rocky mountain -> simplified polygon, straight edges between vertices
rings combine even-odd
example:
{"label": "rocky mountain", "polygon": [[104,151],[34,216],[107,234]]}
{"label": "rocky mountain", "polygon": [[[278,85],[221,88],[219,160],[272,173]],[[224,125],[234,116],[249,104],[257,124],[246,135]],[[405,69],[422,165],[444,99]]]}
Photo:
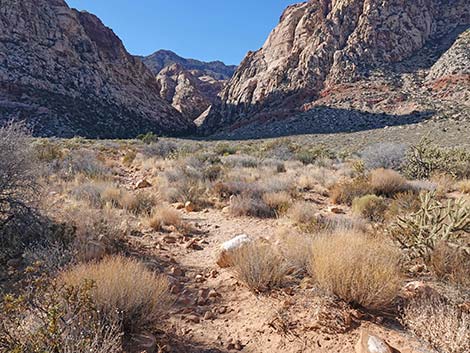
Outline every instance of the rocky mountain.
{"label": "rocky mountain", "polygon": [[27,121],[35,133],[46,136],[52,135],[66,137],[78,135],[89,137],[130,137],[150,131],[160,134],[181,134],[193,131],[193,123],[160,97],[160,90],[151,71],[138,59],[128,53],[119,38],[94,15],[69,8],[64,0],[0,0],[0,120],[18,119]]}
{"label": "rocky mountain", "polygon": [[213,104],[218,103],[218,95],[224,87],[228,79],[231,78],[237,66],[228,66],[219,61],[209,62],[204,62],[192,59],[185,59],[170,51],[164,50],[160,50],[153,54],[142,59],[146,66],[156,75],[157,81],[160,87],[160,93],[163,98],[187,118],[193,120],[197,118]]}
{"label": "rocky mountain", "polygon": [[193,59],[186,59],[169,50],[160,50],[150,55],[142,58],[142,60],[146,66],[150,68],[152,72],[156,75],[164,68],[178,63],[183,68],[191,72],[195,77],[207,76],[212,77],[216,80],[226,80],[230,79],[237,68],[235,65],[225,65],[222,61],[205,62]]}
{"label": "rocky mountain", "polygon": [[429,114],[436,116],[470,117],[470,91],[468,29],[470,25],[470,8],[468,0],[420,0],[416,1],[348,0],[312,0],[288,7],[282,16],[279,23],[260,50],[248,53],[236,72],[220,95],[221,103],[213,107],[201,121],[203,132],[212,132],[229,127],[233,130],[253,123],[262,124],[267,130],[272,121],[294,116],[302,112],[303,119],[312,111],[312,126],[321,114],[317,108],[325,107],[334,125],[343,127],[344,119],[335,121],[334,111],[349,112],[353,111],[377,114],[382,119],[406,115]]}

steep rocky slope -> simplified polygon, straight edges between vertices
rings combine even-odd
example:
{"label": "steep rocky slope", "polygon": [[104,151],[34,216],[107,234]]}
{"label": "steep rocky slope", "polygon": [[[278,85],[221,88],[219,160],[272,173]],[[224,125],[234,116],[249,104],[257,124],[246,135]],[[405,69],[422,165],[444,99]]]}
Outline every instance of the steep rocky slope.
{"label": "steep rocky slope", "polygon": [[213,104],[218,101],[218,95],[224,87],[227,81],[234,73],[236,66],[228,66],[219,61],[209,62],[204,62],[192,59],[185,59],[170,51],[164,50],[160,50],[153,54],[142,59],[148,68],[156,75],[160,88],[161,97],[171,104],[187,118],[193,120],[197,118]]}
{"label": "steep rocky slope", "polygon": [[142,62],[129,54],[118,37],[94,15],[70,9],[63,0],[0,0],[0,105],[1,121],[14,118],[26,120],[36,133],[41,135],[103,137],[131,137],[143,132],[152,131],[159,133],[176,134],[191,131],[194,125],[161,98],[153,75]]}
{"label": "steep rocky slope", "polygon": [[[223,103],[211,109],[202,124],[202,132],[213,131],[229,126],[235,128],[254,122],[258,123],[270,121],[310,111],[316,107],[325,105],[343,112],[353,110],[391,116],[429,112],[446,115],[449,110],[456,114],[468,115],[468,98],[466,105],[462,99],[469,96],[470,84],[466,70],[468,66],[468,48],[468,33],[461,34],[470,26],[470,7],[467,0],[446,1],[436,0],[402,1],[360,0],[313,0],[288,7],[260,51],[249,52],[220,96]],[[435,102],[435,83],[438,78],[453,76],[455,69],[463,73],[458,75],[464,90],[457,95],[460,99],[451,99],[454,95],[448,93],[443,101]]]}

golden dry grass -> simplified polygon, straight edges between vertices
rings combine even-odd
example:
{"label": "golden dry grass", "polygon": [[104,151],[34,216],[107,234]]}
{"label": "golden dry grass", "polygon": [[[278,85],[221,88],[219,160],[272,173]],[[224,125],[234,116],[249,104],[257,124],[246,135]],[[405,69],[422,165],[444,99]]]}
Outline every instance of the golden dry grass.
{"label": "golden dry grass", "polygon": [[430,266],[433,272],[439,279],[470,290],[470,255],[463,250],[450,247],[450,246],[440,242],[431,255]]}
{"label": "golden dry grass", "polygon": [[290,207],[292,203],[292,197],[288,192],[284,191],[278,192],[270,192],[263,195],[263,200],[271,209],[275,210],[277,214],[283,214],[287,212]]}
{"label": "golden dry grass", "polygon": [[456,185],[456,189],[462,193],[469,194],[470,194],[470,179],[466,179],[459,181]]}
{"label": "golden dry grass", "polygon": [[320,236],[314,240],[312,247],[312,257],[309,268],[310,273],[320,288],[329,292],[349,303],[373,310],[388,309],[396,297],[402,282],[402,276],[399,265],[400,253],[383,239],[376,238],[357,232],[343,232]]}
{"label": "golden dry grass", "polygon": [[380,195],[391,196],[399,192],[403,192],[408,188],[407,184],[407,180],[397,172],[393,170],[380,168],[382,169],[373,170],[370,174],[370,185],[372,189],[375,194]]}
{"label": "golden dry grass", "polygon": [[309,232],[315,230],[318,224],[317,215],[317,210],[311,203],[305,202],[297,202],[289,209],[288,216],[294,225],[298,226],[301,230]]}
{"label": "golden dry grass", "polygon": [[183,221],[180,212],[175,209],[171,207],[166,205],[161,206],[156,208],[153,213],[149,220],[149,226],[155,230],[160,231],[163,227],[174,226],[178,228],[183,225]]}
{"label": "golden dry grass", "polygon": [[105,318],[114,317],[117,313],[120,318],[125,332],[138,332],[142,329],[151,327],[158,323],[168,307],[169,301],[169,283],[166,277],[157,274],[147,269],[144,265],[137,261],[119,256],[108,257],[97,263],[80,264],[65,272],[60,277],[60,281],[69,286],[80,286],[87,280],[95,282],[91,293],[93,302]]}
{"label": "golden dry grass", "polygon": [[255,292],[265,292],[281,285],[284,281],[286,276],[289,271],[289,267],[282,257],[271,244],[266,243],[262,241],[256,241],[243,246],[235,252],[232,261],[234,270],[238,279],[246,285],[251,290]]}
{"label": "golden dry grass", "polygon": [[289,267],[294,274],[303,274],[307,271],[312,254],[312,243],[313,237],[309,234],[300,233],[290,229],[284,228],[279,230],[277,234],[276,233],[277,244],[279,244],[279,248]]}
{"label": "golden dry grass", "polygon": [[351,205],[354,199],[371,193],[371,188],[370,184],[368,180],[362,177],[357,178],[348,180],[343,180],[333,185],[330,190],[330,195],[331,201],[335,204],[342,204]]}

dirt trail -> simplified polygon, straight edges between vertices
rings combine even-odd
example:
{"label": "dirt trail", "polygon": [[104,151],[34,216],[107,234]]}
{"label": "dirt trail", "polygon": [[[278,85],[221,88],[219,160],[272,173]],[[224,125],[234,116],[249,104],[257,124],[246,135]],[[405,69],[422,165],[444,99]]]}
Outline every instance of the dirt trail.
{"label": "dirt trail", "polygon": [[[189,237],[175,236],[177,240],[169,243],[164,239],[168,234],[149,231],[144,232],[145,236],[133,238],[147,258],[153,258],[160,269],[170,277],[176,299],[159,342],[167,342],[169,352],[202,353],[216,352],[287,353],[315,352],[322,353],[354,353],[361,330],[367,330],[386,340],[402,353],[427,353],[413,339],[380,318],[362,317],[344,305],[332,299],[325,299],[324,293],[317,293],[310,287],[297,284],[258,297],[237,281],[230,269],[219,269],[215,262],[218,249],[222,243],[240,234],[248,234],[254,237],[271,238],[280,227],[288,225],[281,219],[257,219],[246,217],[232,217],[218,209],[207,209],[199,212],[183,212],[185,220],[199,230],[197,234]],[[327,200],[319,195],[306,195],[305,199],[310,201],[323,211],[328,207]],[[196,240],[196,248],[187,247],[192,240]]]}

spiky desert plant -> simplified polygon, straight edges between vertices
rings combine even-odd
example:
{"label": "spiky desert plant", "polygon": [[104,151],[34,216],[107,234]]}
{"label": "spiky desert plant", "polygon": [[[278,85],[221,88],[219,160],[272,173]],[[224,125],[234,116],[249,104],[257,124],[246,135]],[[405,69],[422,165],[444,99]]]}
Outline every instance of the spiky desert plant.
{"label": "spiky desert plant", "polygon": [[417,211],[405,216],[398,216],[397,220],[391,229],[392,236],[406,252],[410,259],[417,258],[422,258],[426,261],[429,261],[432,252],[439,243],[444,242],[450,246],[458,248],[470,254],[470,247],[465,240],[470,233],[470,208],[464,199],[455,200],[448,200],[446,204],[438,201],[435,196],[435,192],[428,192],[420,195],[421,203],[421,208]]}

